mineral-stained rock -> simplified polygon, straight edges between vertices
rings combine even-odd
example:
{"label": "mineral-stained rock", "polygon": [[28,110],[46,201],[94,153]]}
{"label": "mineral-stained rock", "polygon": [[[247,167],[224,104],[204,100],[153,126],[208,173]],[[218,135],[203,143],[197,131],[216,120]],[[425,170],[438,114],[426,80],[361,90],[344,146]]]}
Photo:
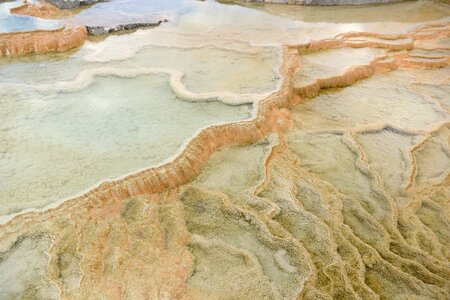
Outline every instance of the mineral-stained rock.
{"label": "mineral-stained rock", "polygon": [[78,27],[70,27],[53,30],[41,30],[22,32],[4,33],[0,34],[0,56],[16,56],[34,53],[41,54],[51,52],[61,52],[81,46],[84,42],[87,36],[87,31],[85,27],[80,26]]}
{"label": "mineral-stained rock", "polygon": [[62,10],[55,6],[51,4],[44,2],[37,2],[32,4],[26,3],[17,7],[10,9],[11,14],[25,15],[42,18],[49,19],[65,17],[65,16],[73,14],[73,12],[66,10]]}
{"label": "mineral-stained rock", "polygon": [[111,27],[103,26],[86,26],[88,34],[90,35],[97,36],[106,34],[116,32],[127,30],[131,30],[139,28],[152,27],[160,25],[163,22],[167,22],[167,20],[161,21],[161,20],[156,22],[140,23],[123,24],[115,25]]}
{"label": "mineral-stained rock", "polygon": [[93,4],[98,2],[101,0],[45,0],[48,2],[56,6],[61,9],[70,9],[77,8],[81,6]]}
{"label": "mineral-stained rock", "polygon": [[[380,299],[449,299],[450,266],[448,206],[450,180],[448,162],[449,121],[446,107],[448,75],[443,75],[439,83],[434,80],[446,72],[450,62],[441,45],[448,45],[450,23],[435,23],[421,27],[406,34],[387,35],[358,32],[339,35],[335,38],[284,48],[281,70],[283,81],[279,91],[260,101],[255,119],[208,127],[199,132],[176,158],[161,166],[141,171],[118,180],[105,182],[89,192],[46,211],[21,214],[0,227],[0,298],[51,298],[59,291],[62,299]],[[275,138],[254,175],[252,159],[260,150],[229,150],[230,145],[253,143],[270,135]],[[314,53],[342,48],[378,48],[374,50],[352,51],[353,63],[321,64],[328,54],[343,60],[342,52],[322,53],[320,61]],[[414,117],[390,113],[401,108],[401,101],[408,101]],[[302,68],[309,70],[310,80],[302,80]],[[243,186],[229,190],[230,182],[238,182]],[[319,92],[331,88],[343,88],[337,91]],[[342,94],[353,87],[350,97]],[[392,105],[375,106],[383,101]],[[402,97],[385,96],[401,93]],[[378,93],[387,88],[391,93]],[[307,97],[323,97],[308,101]],[[410,94],[413,90],[424,96]]]}

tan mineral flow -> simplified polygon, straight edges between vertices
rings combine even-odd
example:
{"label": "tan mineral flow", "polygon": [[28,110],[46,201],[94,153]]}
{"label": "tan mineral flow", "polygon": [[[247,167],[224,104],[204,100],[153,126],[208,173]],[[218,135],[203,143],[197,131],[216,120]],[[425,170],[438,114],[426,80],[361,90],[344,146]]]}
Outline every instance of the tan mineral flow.
{"label": "tan mineral flow", "polygon": [[0,56],[19,56],[29,54],[41,54],[55,52],[62,52],[82,46],[87,36],[87,31],[85,27],[81,26],[69,27],[53,30],[39,30],[22,32],[0,33]]}
{"label": "tan mineral flow", "polygon": [[[0,56],[20,56],[30,54],[42,54],[54,52],[64,52],[82,46],[87,37],[87,29],[83,26],[69,26],[65,28],[53,30],[39,30],[22,32],[0,33]],[[79,10],[62,10],[51,4],[44,1],[27,3],[9,10],[13,14],[24,15],[41,18],[50,19],[58,19],[72,15]]]}
{"label": "tan mineral flow", "polygon": [[78,11],[76,10],[62,10],[55,6],[51,4],[44,1],[32,3],[26,3],[20,6],[10,9],[10,13],[21,15],[26,15],[34,17],[49,19],[53,19],[60,18],[72,15]]}
{"label": "tan mineral flow", "polygon": [[[450,23],[441,23],[421,27],[407,34],[392,36],[367,33],[352,33],[304,45],[284,46],[281,70],[283,83],[279,91],[260,101],[256,117],[252,120],[208,127],[195,136],[172,162],[118,180],[104,183],[87,193],[46,211],[25,213],[0,226],[0,274],[8,274],[10,283],[0,287],[10,295],[40,295],[44,298],[86,299],[90,298],[167,299],[450,299],[450,257],[449,190],[450,170],[448,93],[439,90],[448,79],[449,56],[440,53],[438,59],[417,57],[417,48],[441,52],[450,35]],[[383,121],[359,107],[344,91],[360,96],[361,104],[379,86],[391,95],[417,91],[425,96],[408,104],[428,108],[422,117]],[[370,48],[370,55],[363,51],[354,64],[344,64],[315,72],[307,82],[295,79],[302,70],[302,60],[311,71],[317,62],[312,56],[342,48]],[[314,110],[322,101],[330,110]],[[348,111],[339,111],[340,100]],[[31,253],[33,260],[22,253]]]}

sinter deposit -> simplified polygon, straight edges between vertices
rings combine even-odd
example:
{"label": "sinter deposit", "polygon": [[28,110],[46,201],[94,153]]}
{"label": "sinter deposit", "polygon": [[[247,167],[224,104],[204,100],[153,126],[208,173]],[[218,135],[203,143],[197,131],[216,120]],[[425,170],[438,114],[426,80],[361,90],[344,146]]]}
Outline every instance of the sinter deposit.
{"label": "sinter deposit", "polygon": [[[0,299],[450,299],[450,19],[437,9],[435,17],[414,24],[397,22],[355,23],[307,23],[282,16],[280,7],[274,16],[261,7],[225,5],[210,1],[177,1],[189,7],[165,24],[128,34],[87,41],[76,51],[4,61],[0,70],[0,156]],[[417,16],[423,17],[420,5],[416,7]],[[23,36],[24,43],[33,36]]]}

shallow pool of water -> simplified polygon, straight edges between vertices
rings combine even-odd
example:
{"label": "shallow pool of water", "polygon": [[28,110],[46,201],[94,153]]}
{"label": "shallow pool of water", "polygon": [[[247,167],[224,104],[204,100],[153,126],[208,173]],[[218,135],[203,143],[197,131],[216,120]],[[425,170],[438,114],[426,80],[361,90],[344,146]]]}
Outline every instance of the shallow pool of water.
{"label": "shallow pool of water", "polygon": [[321,22],[336,23],[359,23],[382,22],[399,22],[406,23],[421,22],[439,19],[444,17],[448,17],[450,13],[450,8],[444,3],[424,0],[420,1],[409,1],[398,3],[370,5],[353,6],[349,5],[345,6],[318,6],[320,7],[309,6],[293,5],[288,8],[284,5],[267,3],[247,3],[244,1],[231,1],[223,0],[224,3],[231,2],[262,11],[275,15],[292,19],[315,23]]}
{"label": "shallow pool of water", "polygon": [[1,168],[0,209],[2,214],[12,213],[24,208],[44,205],[56,200],[78,193],[105,179],[119,177],[146,167],[159,164],[175,154],[187,139],[202,127],[215,123],[241,120],[251,117],[251,106],[229,106],[219,103],[190,103],[177,99],[168,82],[168,75],[149,75],[130,78],[121,78],[113,76],[97,77],[88,87],[71,92],[67,91],[41,92],[32,91],[18,95],[3,94],[1,104],[2,129],[0,136],[0,164]]}
{"label": "shallow pool of water", "polygon": [[186,13],[193,5],[193,1],[185,0],[145,1],[147,0],[111,0],[113,1],[100,2],[92,6],[85,9],[82,8],[79,13],[70,17],[65,20],[75,24],[90,26],[112,26],[121,24],[136,23],[143,23],[147,22],[152,23],[164,20],[172,21],[181,13]]}
{"label": "shallow pool of water", "polygon": [[[195,152],[190,148],[181,171],[177,168],[155,173],[142,173],[115,189],[106,184],[93,193],[56,206],[62,200],[85,191],[101,182],[170,160],[199,129],[213,124],[243,120],[255,116],[255,103],[280,86],[282,79],[278,70],[283,44],[293,44],[328,38],[347,31],[403,32],[421,25],[416,23],[449,15],[427,1],[381,6],[316,8],[291,6],[225,5],[212,1],[120,1],[97,4],[83,9],[69,21],[89,22],[106,17],[116,20],[137,20],[142,17],[169,16],[171,21],[155,28],[87,40],[83,47],[67,53],[0,59],[0,223],[13,218],[7,214],[50,205],[56,208],[20,215],[0,227],[0,299],[34,298],[63,299],[107,298],[278,299],[393,299],[448,299],[450,229],[448,213],[450,161],[449,68],[401,68],[353,75],[340,82],[344,88],[321,90],[315,98],[303,98],[291,111],[292,127],[283,134],[277,131],[254,143],[224,147],[205,160],[214,143],[246,135],[248,127],[228,126],[223,135],[203,134]],[[445,49],[429,50],[447,45],[449,38],[434,39],[432,30],[449,30],[437,27],[426,31],[430,38],[413,44],[421,49],[398,52],[372,48],[332,48],[325,51],[293,51],[301,64],[292,84],[299,89],[320,78],[330,79],[387,54],[384,61],[394,62],[393,54],[411,54],[416,59],[439,59],[447,54]],[[198,161],[205,163],[196,179],[151,195],[153,180],[142,179],[142,175],[178,183]],[[351,38],[352,44],[369,40],[379,42],[381,38]],[[274,124],[286,125],[285,115]],[[272,117],[288,112],[274,109]],[[402,44],[406,39],[381,41]]]}
{"label": "shallow pool of water", "polygon": [[44,29],[55,29],[61,27],[61,23],[57,20],[48,20],[34,17],[26,16],[11,14],[9,9],[22,5],[23,1],[13,1],[9,2],[0,3],[0,33],[9,32],[24,31]]}
{"label": "shallow pool of water", "polygon": [[[410,24],[392,23],[313,23],[307,17],[297,20],[238,5],[225,5],[212,1],[193,1],[178,0],[169,2],[115,1],[100,3],[83,9],[68,20],[80,23],[107,18],[133,21],[146,16],[169,17],[170,21],[159,27],[87,41],[81,49],[64,54],[54,54],[1,61],[2,93],[0,108],[3,119],[1,135],[2,185],[0,200],[0,213],[5,214],[28,208],[39,207],[80,192],[103,180],[119,177],[142,168],[156,165],[174,155],[188,138],[202,127],[216,123],[240,120],[250,117],[252,108],[248,103],[256,102],[279,87],[281,78],[277,70],[280,62],[281,45],[300,43],[349,31],[365,31],[404,32],[414,26]],[[328,104],[323,95],[310,109],[323,104],[326,113]],[[363,63],[373,58],[372,52],[367,54],[361,49]],[[203,101],[220,101],[230,104],[248,104],[234,107],[218,103],[206,103]],[[352,54],[347,53],[348,65],[352,65]],[[300,8],[283,6],[285,11]],[[316,68],[311,56],[311,69]],[[336,72],[347,67],[344,63]],[[348,105],[357,107],[350,99]],[[332,17],[334,12],[323,13]],[[347,8],[336,8],[339,12]],[[443,16],[437,13],[433,17]]]}

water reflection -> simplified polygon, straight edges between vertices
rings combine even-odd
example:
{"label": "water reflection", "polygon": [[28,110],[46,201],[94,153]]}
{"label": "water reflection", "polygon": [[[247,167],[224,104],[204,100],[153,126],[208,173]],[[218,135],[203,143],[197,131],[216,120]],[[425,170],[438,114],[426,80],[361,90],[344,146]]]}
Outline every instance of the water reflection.
{"label": "water reflection", "polygon": [[181,0],[149,1],[144,0],[115,0],[111,1],[98,3],[88,8],[83,10],[77,15],[67,18],[66,21],[80,25],[93,26],[112,26],[120,24],[132,23],[153,22],[166,19],[173,21],[176,15],[189,10],[193,5],[195,1]]}
{"label": "water reflection", "polygon": [[222,0],[221,3],[233,3],[250,8],[258,10],[281,17],[308,22],[347,23],[358,22],[358,23],[381,22],[399,22],[404,23],[421,22],[438,19],[450,16],[450,6],[445,3],[441,3],[430,1],[414,1],[391,4],[387,5],[341,6],[313,6],[291,5],[287,9],[285,5],[265,3],[249,3],[242,1],[236,1]]}

